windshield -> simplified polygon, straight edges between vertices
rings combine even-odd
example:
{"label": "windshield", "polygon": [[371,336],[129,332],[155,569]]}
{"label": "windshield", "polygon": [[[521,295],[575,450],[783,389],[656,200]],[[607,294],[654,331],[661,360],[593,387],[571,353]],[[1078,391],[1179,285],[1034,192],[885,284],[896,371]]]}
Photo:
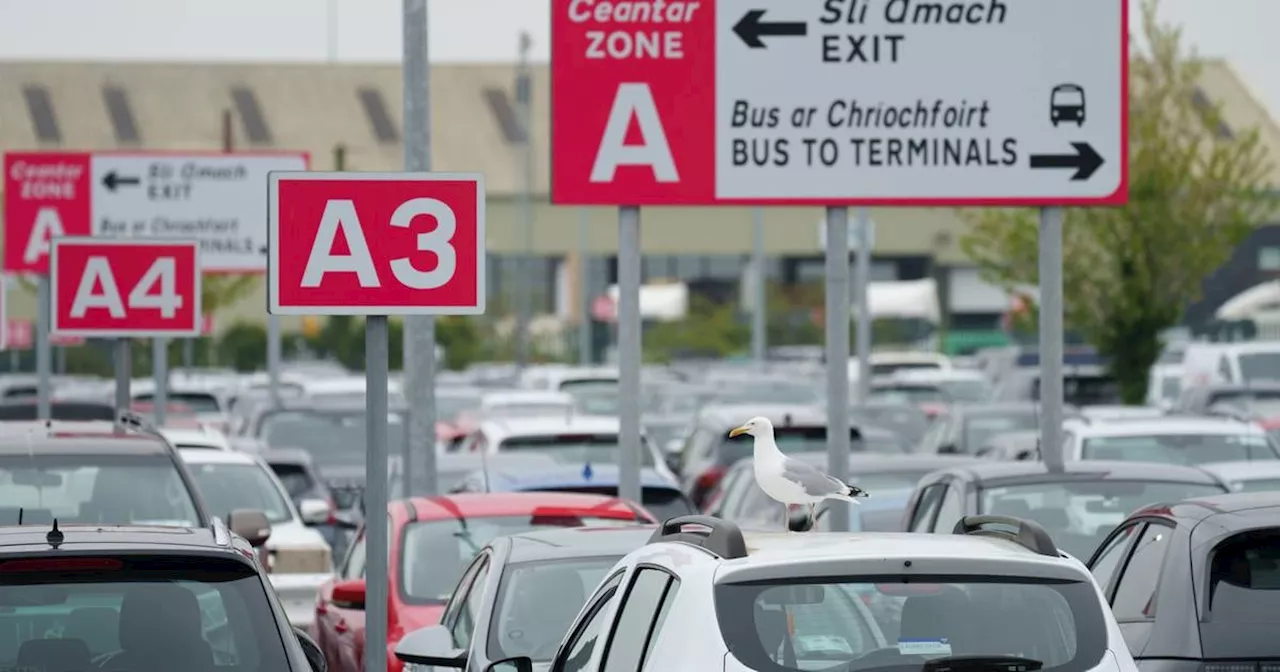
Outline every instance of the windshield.
{"label": "windshield", "polygon": [[[222,409],[216,396],[208,393],[176,392],[170,391],[167,396],[167,404],[185,406],[191,413],[200,414],[214,414],[221,413]],[[141,393],[133,396],[135,401],[148,402],[153,402],[155,397],[150,393]]]}
{"label": "windshield", "polygon": [[1058,89],[1053,92],[1053,104],[1057,106],[1079,106],[1084,104],[1083,96],[1083,92],[1078,89]]}
{"label": "windshield", "polygon": [[[642,506],[660,521],[680,516],[698,513],[692,503],[680,490],[669,487],[655,487],[647,486],[642,489]],[[615,486],[581,486],[579,487],[559,487],[548,491],[594,494],[616,497],[619,489]]]}
{"label": "windshield", "polygon": [[[499,446],[499,452],[534,452],[546,455],[558,462],[582,464],[586,463],[617,464],[619,452],[619,438],[617,434],[571,435],[558,435],[511,437],[502,440]],[[640,452],[642,466],[654,467],[654,457],[651,451],[643,447]]]}
{"label": "windshield", "polygon": [[560,383],[559,390],[576,396],[583,395],[590,395],[599,393],[610,394],[618,394],[619,381],[615,379],[604,378],[598,379],[589,379],[566,379]]}
{"label": "windshield", "polygon": [[590,595],[621,556],[560,561],[518,563],[509,565],[498,589],[496,615],[491,619],[487,653],[490,660],[501,660],[516,656],[527,656],[537,662],[552,660],[561,640]]}
{"label": "windshield", "polygon": [[[258,436],[271,448],[291,447],[306,450],[317,465],[324,466],[363,466],[365,462],[367,429],[363,411],[343,412],[297,411],[281,411],[265,417]],[[398,452],[404,438],[403,414],[395,413],[388,417],[388,445],[393,453]]]}
{"label": "windshield", "polygon": [[282,463],[271,464],[272,469],[290,497],[296,499],[300,498],[316,489],[318,485],[313,478],[310,472],[302,465]]}
{"label": "windshield", "polygon": [[[786,454],[826,451],[826,427],[774,427],[775,443],[780,451]],[[746,434],[730,438],[726,434],[719,451],[719,463],[730,464],[753,454],[754,438]],[[903,453],[903,446],[900,442],[872,436],[869,443],[863,441],[856,429],[851,429],[850,449],[854,452],[871,452],[897,454]]]}
{"label": "windshield", "polygon": [[1133,511],[1153,503],[1170,502],[1222,493],[1223,489],[1216,485],[1147,481],[1095,480],[1076,480],[987,488],[982,491],[981,513],[1005,515],[1033,520],[1043,526],[1060,548],[1080,559],[1087,559],[1107,534]]}
{"label": "windshield", "polygon": [[1101,437],[1086,440],[1083,445],[1081,459],[1153,462],[1194,466],[1209,462],[1277,459],[1276,452],[1263,434],[1229,434],[1221,435],[1201,434],[1161,435]]}
{"label": "windshield", "polygon": [[192,669],[217,670],[289,670],[290,664],[266,589],[254,569],[242,563],[205,556],[196,561],[178,557],[148,556],[94,559],[101,566],[91,570],[17,571],[11,566],[28,560],[0,561],[0,601],[7,634],[0,638],[0,666],[8,670],[86,670],[100,669],[125,670]]}
{"label": "windshield", "polygon": [[874,388],[870,396],[871,400],[883,403],[911,404],[934,403],[949,403],[953,401],[940,387],[932,386],[884,386]]}
{"label": "windshield", "polygon": [[1238,363],[1243,380],[1247,382],[1258,381],[1280,381],[1280,352],[1260,352],[1238,355]]}
{"label": "windshield", "polygon": [[583,526],[592,527],[616,527],[630,522],[613,518],[598,518],[585,515],[567,518],[558,515],[542,519],[530,515],[499,517],[477,517],[417,522],[406,525],[401,538],[401,591],[411,602],[441,604],[447,601],[466,566],[483,547],[498,536],[517,534],[533,530]]}
{"label": "windshield", "polygon": [[1034,411],[1010,411],[999,414],[970,415],[965,417],[964,430],[964,444],[961,452],[971,453],[986,444],[989,440],[997,435],[1037,429],[1039,424],[1038,417]]}
{"label": "windshield", "polygon": [[605,393],[597,392],[590,394],[585,394],[575,397],[575,408],[586,415],[610,416],[619,416],[621,406],[620,395],[615,391]]}
{"label": "windshield", "polygon": [[1210,555],[1211,573],[1209,580],[1209,613],[1200,622],[1200,637],[1206,658],[1256,660],[1273,656],[1275,632],[1280,613],[1280,528],[1262,528],[1235,535],[1217,546]]}
{"label": "windshield", "polygon": [[920,361],[922,362],[904,362],[882,363],[873,363],[871,368],[873,376],[883,376],[892,374],[897,371],[904,370],[941,370],[942,366],[936,362]]}
{"label": "windshield", "polygon": [[26,524],[51,524],[55,517],[61,524],[153,524],[191,527],[200,525],[195,504],[173,460],[164,455],[35,455],[8,455],[0,457],[0,525],[15,525],[20,511]]}
{"label": "windshield", "polygon": [[263,511],[270,523],[276,524],[291,521],[293,517],[287,503],[266,471],[257,465],[249,464],[194,464],[188,463],[188,467],[211,515],[224,518],[235,509],[250,509]]}
{"label": "windshield", "polygon": [[[781,580],[744,584],[725,583],[715,586],[715,606],[721,631],[729,650],[751,670],[777,672],[948,669],[937,665],[952,657],[997,658],[989,665],[972,669],[1083,672],[1099,664],[1107,645],[1106,621],[1092,581],[1046,581],[1008,577],[981,577],[969,581],[953,576],[935,578],[924,574],[904,584],[898,576],[842,577],[819,580]],[[1010,663],[1022,663],[1021,667],[1005,667]]]}
{"label": "windshield", "polygon": [[983,402],[989,400],[993,390],[990,384],[982,380],[949,380],[937,382],[937,386],[953,401],[971,403]]}

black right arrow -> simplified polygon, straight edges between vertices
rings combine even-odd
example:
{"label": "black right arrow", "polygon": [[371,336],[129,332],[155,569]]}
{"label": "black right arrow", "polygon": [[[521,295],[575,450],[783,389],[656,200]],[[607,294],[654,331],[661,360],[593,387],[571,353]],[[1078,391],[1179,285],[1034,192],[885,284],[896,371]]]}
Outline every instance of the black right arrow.
{"label": "black right arrow", "polygon": [[1106,162],[1088,143],[1082,142],[1070,143],[1077,153],[1073,154],[1056,154],[1030,155],[1030,168],[1035,169],[1057,169],[1072,168],[1076,170],[1070,180],[1075,181],[1087,180]]}
{"label": "black right arrow", "polygon": [[124,186],[126,185],[135,186],[140,184],[140,178],[136,177],[123,177],[118,175],[115,171],[111,171],[103,177],[102,184],[112,192],[116,191],[118,186]]}
{"label": "black right arrow", "polygon": [[766,23],[762,21],[766,10],[750,10],[734,25],[733,30],[744,43],[751,48],[766,48],[766,44],[759,38],[767,36],[807,36],[807,24],[803,22],[780,22]]}

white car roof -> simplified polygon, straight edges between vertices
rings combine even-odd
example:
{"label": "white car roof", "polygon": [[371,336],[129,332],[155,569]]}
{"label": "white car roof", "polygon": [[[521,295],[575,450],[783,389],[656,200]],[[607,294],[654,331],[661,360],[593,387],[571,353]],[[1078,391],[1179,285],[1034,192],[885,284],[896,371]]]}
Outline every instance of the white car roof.
{"label": "white car roof", "polygon": [[1083,436],[1092,438],[1101,437],[1148,436],[1199,434],[1208,435],[1231,434],[1254,435],[1266,435],[1259,426],[1233,419],[1212,416],[1198,417],[1172,417],[1166,416],[1158,418],[1138,418],[1110,419],[1092,422],[1080,422],[1072,423],[1073,431]]}
{"label": "white car roof", "polygon": [[492,420],[481,423],[480,429],[494,444],[506,438],[516,436],[546,436],[550,435],[580,433],[601,434],[620,433],[620,424],[617,418],[606,416],[575,415],[570,417],[539,417]]}
{"label": "white car roof", "polygon": [[1280,478],[1280,460],[1254,460],[1250,461],[1237,461],[1209,463],[1196,465],[1200,468],[1210,472],[1227,482],[1272,479]]}
{"label": "white car roof", "polygon": [[971,369],[901,369],[892,373],[892,379],[911,382],[958,381],[971,381],[988,382],[988,377],[979,370]]}
{"label": "white car roof", "polygon": [[207,446],[215,450],[229,451],[233,450],[230,440],[222,433],[210,429],[160,428],[160,432],[169,443],[180,449],[187,445]]}
{"label": "white car roof", "polygon": [[184,462],[192,464],[226,464],[261,465],[255,456],[245,453],[234,451],[221,451],[197,449],[178,449],[179,454]]}

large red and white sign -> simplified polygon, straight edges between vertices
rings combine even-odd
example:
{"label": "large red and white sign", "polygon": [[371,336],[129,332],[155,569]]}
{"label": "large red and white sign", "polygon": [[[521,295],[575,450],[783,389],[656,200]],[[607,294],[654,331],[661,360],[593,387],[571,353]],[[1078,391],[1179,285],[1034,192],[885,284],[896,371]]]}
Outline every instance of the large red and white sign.
{"label": "large red and white sign", "polygon": [[277,315],[469,315],[485,312],[485,193],[483,175],[443,173],[337,173],[273,172],[269,177],[268,202],[269,263],[268,268],[268,312]]}
{"label": "large red and white sign", "polygon": [[200,245],[197,241],[122,240],[82,237],[55,239],[52,244],[51,262],[52,330],[55,334],[109,338],[138,337],[194,337],[200,334],[201,298]]}
{"label": "large red and white sign", "polygon": [[552,201],[564,205],[693,205],[738,204],[1029,206],[1121,204],[1128,200],[1127,119],[1128,3],[1122,0],[935,2],[903,0],[552,0]]}
{"label": "large red and white sign", "polygon": [[261,206],[265,196],[267,173],[273,170],[305,170],[310,157],[301,152],[216,153],[107,151],[62,153],[12,152],[4,155],[4,272],[48,274],[49,240],[59,236],[93,236],[140,239],[191,239],[200,242],[205,273],[261,273],[266,267],[266,228]]}

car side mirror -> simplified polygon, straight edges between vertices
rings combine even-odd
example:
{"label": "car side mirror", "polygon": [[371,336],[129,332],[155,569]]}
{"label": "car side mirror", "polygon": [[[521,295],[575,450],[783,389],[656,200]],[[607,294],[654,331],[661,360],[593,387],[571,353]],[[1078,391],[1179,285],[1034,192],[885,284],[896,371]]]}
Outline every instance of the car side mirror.
{"label": "car side mirror", "polygon": [[233,533],[242,537],[255,547],[261,547],[271,535],[271,528],[264,512],[259,510],[243,509],[237,509],[228,514],[227,525]]}
{"label": "car side mirror", "polygon": [[364,610],[366,601],[366,583],[364,579],[353,579],[335,583],[332,590],[332,602],[337,606],[344,608],[356,610]]}
{"label": "car side mirror", "polygon": [[295,626],[293,630],[295,637],[303,651],[312,672],[327,672],[327,661],[322,650],[306,631]]}
{"label": "car side mirror", "polygon": [[[467,650],[455,648],[452,634],[446,625],[432,625],[412,631],[403,637],[395,648],[395,655],[402,663],[419,665],[462,669],[466,667],[467,659]],[[531,665],[523,672],[531,672]]]}
{"label": "car side mirror", "polygon": [[523,656],[518,656],[496,661],[490,664],[485,668],[484,672],[532,672],[532,661],[529,657]]}
{"label": "car side mirror", "polygon": [[298,504],[299,513],[303,523],[310,525],[323,524],[328,522],[330,511],[329,503],[321,499],[309,498],[307,499],[302,499]]}

